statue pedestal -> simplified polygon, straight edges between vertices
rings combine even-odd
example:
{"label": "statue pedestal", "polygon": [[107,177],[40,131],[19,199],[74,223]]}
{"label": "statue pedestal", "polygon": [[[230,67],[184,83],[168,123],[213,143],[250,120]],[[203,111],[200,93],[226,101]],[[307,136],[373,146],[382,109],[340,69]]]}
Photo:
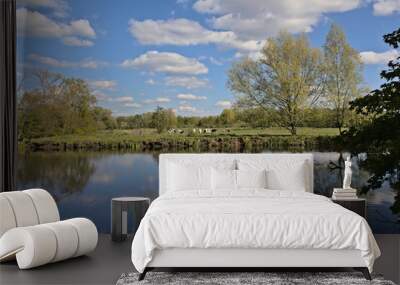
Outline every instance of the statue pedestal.
{"label": "statue pedestal", "polygon": [[352,188],[342,189],[344,188],[334,188],[332,196],[332,199],[346,199],[348,200],[353,199],[357,199],[357,190]]}

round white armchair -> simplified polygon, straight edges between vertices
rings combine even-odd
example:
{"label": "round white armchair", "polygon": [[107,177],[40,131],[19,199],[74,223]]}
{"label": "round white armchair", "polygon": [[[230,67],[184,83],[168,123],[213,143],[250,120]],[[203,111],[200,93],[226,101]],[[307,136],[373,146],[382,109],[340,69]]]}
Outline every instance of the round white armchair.
{"label": "round white armchair", "polygon": [[85,218],[77,218],[60,221],[59,213],[55,202],[51,195],[46,191],[42,189],[30,189],[23,191],[17,191],[0,193],[0,262],[16,258],[18,265],[20,269],[26,269],[83,255],[93,251],[96,247],[98,239],[98,233],[95,225],[89,220]]}

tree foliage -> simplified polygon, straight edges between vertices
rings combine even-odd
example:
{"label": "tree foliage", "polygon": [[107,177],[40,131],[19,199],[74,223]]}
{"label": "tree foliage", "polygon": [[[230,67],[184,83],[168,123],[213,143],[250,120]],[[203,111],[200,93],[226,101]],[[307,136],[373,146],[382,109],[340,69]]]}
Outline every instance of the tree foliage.
{"label": "tree foliage", "polygon": [[157,107],[155,111],[152,114],[151,122],[152,126],[152,127],[156,129],[158,133],[160,133],[164,131],[168,128],[170,128],[176,126],[177,122],[176,116],[174,111],[171,109],[165,109],[161,107]]}
{"label": "tree foliage", "polygon": [[111,113],[98,107],[95,107],[96,97],[92,95],[86,82],[80,79],[71,78],[67,78],[62,75],[53,73],[46,71],[35,71],[33,75],[38,83],[38,87],[32,90],[24,92],[18,100],[18,119],[19,135],[21,139],[26,139],[49,136],[71,134],[89,132],[101,128],[100,123],[106,128],[113,128]]}
{"label": "tree foliage", "polygon": [[[177,116],[171,121],[176,123],[172,123],[169,127],[187,128],[194,127],[205,128],[228,127],[262,128],[279,127],[280,125],[276,123],[279,113],[277,110],[271,108],[267,109],[261,107],[241,108],[235,107],[235,108],[223,110],[219,115],[199,116]],[[324,107],[313,107],[311,108],[304,108],[302,116],[302,120],[299,124],[299,127],[324,128],[336,128],[335,117],[335,113],[333,109]],[[122,129],[129,129],[152,128],[156,126],[153,123],[153,112],[146,112],[146,113],[127,116],[121,116],[116,118],[117,124],[117,128]],[[346,126],[355,126],[360,125],[363,120],[362,116],[351,112],[345,121]]]}
{"label": "tree foliage", "polygon": [[335,111],[335,115],[334,119],[339,132],[342,133],[346,120],[350,116],[349,103],[350,101],[360,96],[362,91],[359,86],[362,81],[362,63],[358,52],[350,46],[346,39],[344,32],[339,26],[333,24],[326,38],[325,44],[323,48],[324,58],[324,70],[325,80],[324,84],[328,106]]}
{"label": "tree foliage", "polygon": [[321,59],[322,59],[319,49],[311,47],[307,38],[304,34],[295,37],[285,32],[281,32],[277,37],[268,39],[266,44],[262,50],[260,58],[257,60],[246,58],[234,65],[229,72],[228,87],[239,96],[241,104],[256,105],[266,109],[272,108],[279,111],[276,123],[283,127],[289,129],[292,134],[296,134],[296,129],[299,125],[302,119],[303,111],[306,107],[316,103],[320,94],[320,88],[322,85]]}
{"label": "tree foliage", "polygon": [[[400,56],[388,63],[388,68],[382,71],[380,75],[386,82],[381,85],[379,89],[374,90],[365,96],[350,102],[351,108],[368,119],[365,124],[357,128],[353,128],[349,131],[348,136],[353,149],[358,152],[375,150],[376,154],[369,157],[364,163],[365,167],[373,174],[369,180],[369,185],[363,190],[375,189],[381,187],[383,182],[388,181],[397,192],[396,201],[392,208],[395,213],[400,213],[400,108]],[[398,48],[400,44],[400,29],[384,36],[384,41],[394,48]]]}
{"label": "tree foliage", "polygon": [[235,115],[235,113],[233,109],[224,109],[221,114],[220,116],[221,122],[224,125],[230,125],[234,124],[235,120],[236,120]]}

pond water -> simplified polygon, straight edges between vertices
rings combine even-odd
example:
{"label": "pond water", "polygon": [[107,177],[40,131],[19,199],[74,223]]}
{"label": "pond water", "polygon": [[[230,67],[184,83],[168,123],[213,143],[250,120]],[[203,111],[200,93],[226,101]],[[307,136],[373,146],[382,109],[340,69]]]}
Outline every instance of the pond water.
{"label": "pond water", "polygon": [[[62,219],[77,217],[86,217],[90,219],[97,225],[99,232],[105,233],[110,232],[110,202],[113,197],[126,196],[143,196],[155,199],[158,195],[158,159],[159,153],[128,153],[90,152],[32,152],[19,155],[18,165],[17,184],[18,189],[22,189],[38,187],[48,190],[56,200]],[[367,195],[368,203],[368,221],[374,233],[400,233],[400,217],[392,212],[391,208],[395,200],[395,193],[388,183],[384,183],[380,189],[369,191]],[[343,175],[343,157],[347,157],[349,153],[325,152],[314,152],[314,192],[330,197],[333,187],[340,187]],[[368,180],[370,173],[359,166],[359,162],[364,156],[360,155],[352,158],[353,166],[353,187],[360,189]]]}

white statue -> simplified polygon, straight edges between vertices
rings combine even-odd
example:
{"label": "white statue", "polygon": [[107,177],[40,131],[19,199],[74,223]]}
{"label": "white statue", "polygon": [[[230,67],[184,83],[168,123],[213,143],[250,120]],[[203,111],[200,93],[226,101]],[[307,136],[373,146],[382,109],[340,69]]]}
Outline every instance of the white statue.
{"label": "white statue", "polygon": [[352,170],[351,168],[352,162],[351,164],[350,156],[348,156],[346,161],[345,162],[344,178],[343,181],[343,189],[351,189]]}

